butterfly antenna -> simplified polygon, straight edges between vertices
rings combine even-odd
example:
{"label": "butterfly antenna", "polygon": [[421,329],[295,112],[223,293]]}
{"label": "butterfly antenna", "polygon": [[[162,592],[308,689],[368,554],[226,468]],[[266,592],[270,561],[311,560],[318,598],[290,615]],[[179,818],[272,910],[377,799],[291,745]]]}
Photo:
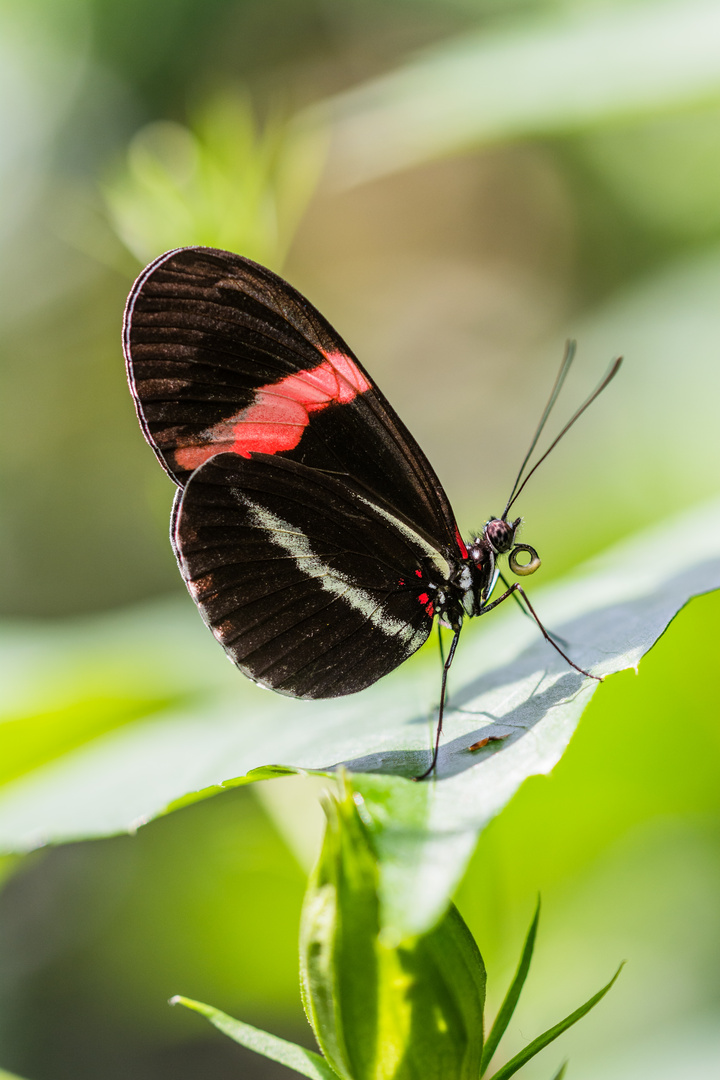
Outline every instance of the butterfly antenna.
{"label": "butterfly antenna", "polygon": [[504,521],[513,503],[519,496],[530,478],[559,442],[579,418],[610,383],[617,373],[622,363],[622,357],[617,357],[612,363],[607,373],[596,388],[574,414],[538,461],[523,480],[522,484],[514,489],[503,516]]}
{"label": "butterfly antenna", "polygon": [[549,398],[529,448],[526,454],[518,473],[509,498],[508,503],[502,516],[502,520],[505,520],[513,501],[526,466],[535,448],[564,383],[576,353],[576,342],[569,339],[566,343],[563,359]]}

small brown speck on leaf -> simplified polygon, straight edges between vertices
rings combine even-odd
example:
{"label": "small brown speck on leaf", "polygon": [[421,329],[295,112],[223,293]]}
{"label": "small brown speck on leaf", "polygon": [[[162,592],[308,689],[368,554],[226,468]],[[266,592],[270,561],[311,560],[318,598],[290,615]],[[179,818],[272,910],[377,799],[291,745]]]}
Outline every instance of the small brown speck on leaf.
{"label": "small brown speck on leaf", "polygon": [[486,747],[489,743],[496,742],[500,742],[507,738],[508,734],[504,735],[491,735],[479,740],[468,747],[469,752],[476,751]]}

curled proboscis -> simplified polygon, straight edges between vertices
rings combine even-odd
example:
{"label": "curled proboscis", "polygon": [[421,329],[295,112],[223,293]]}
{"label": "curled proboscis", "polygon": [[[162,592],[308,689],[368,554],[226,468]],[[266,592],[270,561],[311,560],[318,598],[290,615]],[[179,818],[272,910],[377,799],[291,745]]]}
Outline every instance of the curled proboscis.
{"label": "curled proboscis", "polygon": [[[541,561],[535,549],[528,545],[521,544],[515,546],[509,556],[509,566],[513,573],[518,576],[527,576],[533,574],[541,565]],[[530,561],[526,563],[519,563],[517,557],[521,553],[527,553],[530,557]]]}

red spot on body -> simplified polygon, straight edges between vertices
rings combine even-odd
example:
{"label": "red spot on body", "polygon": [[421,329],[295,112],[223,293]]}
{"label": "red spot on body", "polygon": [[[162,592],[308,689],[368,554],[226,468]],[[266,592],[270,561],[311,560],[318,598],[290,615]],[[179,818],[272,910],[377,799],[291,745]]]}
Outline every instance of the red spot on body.
{"label": "red spot on body", "polygon": [[456,525],[455,535],[456,539],[461,555],[463,559],[468,559],[468,552],[463,540],[458,529]]}
{"label": "red spot on body", "polygon": [[426,605],[429,600],[428,594],[424,592],[419,595],[418,599],[421,604]]}
{"label": "red spot on body", "polygon": [[431,600],[426,606],[426,611],[429,616],[432,617],[434,616],[434,605]]}
{"label": "red spot on body", "polygon": [[421,578],[422,576],[422,570],[420,569],[416,569],[415,572],[416,576],[417,576]]}
{"label": "red spot on body", "polygon": [[252,403],[240,412],[217,424],[201,435],[202,442],[175,450],[175,460],[180,468],[191,471],[218,453],[231,452],[247,457],[253,452],[272,454],[294,449],[299,444],[311,414],[334,404],[346,404],[373,386],[350,357],[335,352],[316,368],[299,372],[257,389]]}

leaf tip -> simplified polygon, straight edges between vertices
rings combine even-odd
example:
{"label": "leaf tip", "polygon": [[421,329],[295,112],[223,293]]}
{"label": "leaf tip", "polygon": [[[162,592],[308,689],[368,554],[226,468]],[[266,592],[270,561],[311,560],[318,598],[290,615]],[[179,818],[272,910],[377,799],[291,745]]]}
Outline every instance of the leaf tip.
{"label": "leaf tip", "polygon": [[169,1006],[181,1005],[194,1011],[202,1011],[200,1007],[201,1003],[197,1002],[182,995],[173,995],[168,1001]]}

